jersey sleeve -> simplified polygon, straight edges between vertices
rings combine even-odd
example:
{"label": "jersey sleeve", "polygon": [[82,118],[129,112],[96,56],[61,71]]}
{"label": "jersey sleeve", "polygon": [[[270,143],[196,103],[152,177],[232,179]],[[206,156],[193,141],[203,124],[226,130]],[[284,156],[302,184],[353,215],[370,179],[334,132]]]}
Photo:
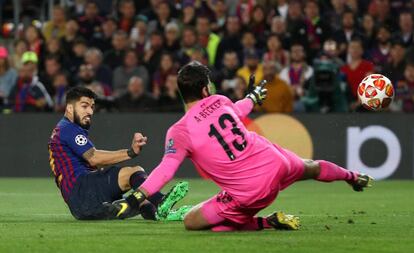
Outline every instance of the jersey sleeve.
{"label": "jersey sleeve", "polygon": [[240,118],[244,118],[253,110],[254,106],[253,102],[252,100],[248,98],[243,98],[245,99],[240,100],[233,104],[236,113]]}
{"label": "jersey sleeve", "polygon": [[94,147],[94,145],[85,134],[84,132],[79,129],[69,128],[65,128],[61,133],[61,137],[65,142],[67,145],[76,155],[81,157],[85,152]]}
{"label": "jersey sleeve", "polygon": [[161,162],[152,172],[146,180],[141,186],[150,196],[156,192],[161,190],[165,184],[169,182],[173,177],[181,164],[185,158],[189,155],[190,151],[190,143],[188,137],[186,133],[176,129],[172,128],[167,132],[165,146],[165,150],[163,158]]}

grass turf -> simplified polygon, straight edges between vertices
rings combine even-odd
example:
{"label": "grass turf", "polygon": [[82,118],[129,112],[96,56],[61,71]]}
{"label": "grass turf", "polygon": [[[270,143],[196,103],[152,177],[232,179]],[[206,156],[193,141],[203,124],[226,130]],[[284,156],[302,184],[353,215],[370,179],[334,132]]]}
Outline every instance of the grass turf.
{"label": "grass turf", "polygon": [[[353,192],[349,186],[341,182],[328,184],[313,182],[300,182],[283,191],[275,202],[260,214],[267,214],[275,210],[283,210],[287,213],[297,214],[301,217],[302,227],[300,231],[277,231],[214,233],[209,231],[193,232],[185,231],[181,222],[153,222],[136,219],[120,221],[107,221],[87,222],[74,220],[65,205],[52,179],[0,179],[0,252],[178,252],[304,252],[414,252],[414,181],[388,181],[376,182],[375,186],[362,193]],[[217,192],[217,187],[210,182],[199,180],[190,180],[190,193],[180,204],[193,204],[205,200]]]}

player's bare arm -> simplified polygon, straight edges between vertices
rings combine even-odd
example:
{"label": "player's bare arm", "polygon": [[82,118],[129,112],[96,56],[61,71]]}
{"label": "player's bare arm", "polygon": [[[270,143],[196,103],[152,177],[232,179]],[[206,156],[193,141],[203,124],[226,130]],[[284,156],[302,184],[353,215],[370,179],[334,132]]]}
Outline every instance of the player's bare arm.
{"label": "player's bare arm", "polygon": [[106,166],[111,165],[125,161],[133,158],[137,156],[141,151],[143,146],[146,145],[147,138],[140,133],[135,133],[132,140],[131,149],[123,149],[115,151],[98,150],[93,147],[88,150],[83,154],[83,158],[88,161],[91,166]]}

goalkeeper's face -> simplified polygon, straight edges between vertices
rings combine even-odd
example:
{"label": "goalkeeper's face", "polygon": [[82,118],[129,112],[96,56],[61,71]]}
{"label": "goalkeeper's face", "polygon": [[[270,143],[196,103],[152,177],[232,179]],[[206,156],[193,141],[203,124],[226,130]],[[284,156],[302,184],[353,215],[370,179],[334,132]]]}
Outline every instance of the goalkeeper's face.
{"label": "goalkeeper's face", "polygon": [[80,100],[75,103],[73,113],[73,117],[74,123],[78,124],[80,126],[85,129],[89,129],[91,124],[91,119],[94,112],[95,103],[93,98],[83,97]]}

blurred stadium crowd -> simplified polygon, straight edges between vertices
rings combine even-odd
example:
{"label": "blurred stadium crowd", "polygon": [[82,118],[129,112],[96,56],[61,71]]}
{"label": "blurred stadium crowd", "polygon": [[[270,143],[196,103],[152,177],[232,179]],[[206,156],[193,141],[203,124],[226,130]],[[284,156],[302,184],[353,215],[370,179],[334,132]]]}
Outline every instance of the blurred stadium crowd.
{"label": "blurred stadium crowd", "polygon": [[[254,72],[257,83],[262,79],[268,79],[269,98],[258,111],[267,112],[346,112],[359,110],[356,92],[359,82],[369,73],[382,73],[391,79],[396,91],[396,98],[390,111],[414,112],[414,50],[413,15],[414,1],[394,0],[328,0],[324,1],[276,0],[135,0],[103,1],[67,0],[53,7],[51,18],[45,22],[37,21],[36,15],[28,11],[20,13],[20,24],[14,32],[17,36],[12,36],[3,23],[0,51],[0,109],[5,112],[64,111],[64,93],[71,86],[82,85],[95,91],[100,96],[96,107],[100,111],[155,112],[182,111],[182,105],[177,88],[177,70],[192,59],[208,65],[212,71],[212,81],[216,86],[217,92],[235,100],[245,97],[248,76]],[[27,1],[22,10],[36,7],[35,1]],[[8,13],[3,11],[3,22]]]}

